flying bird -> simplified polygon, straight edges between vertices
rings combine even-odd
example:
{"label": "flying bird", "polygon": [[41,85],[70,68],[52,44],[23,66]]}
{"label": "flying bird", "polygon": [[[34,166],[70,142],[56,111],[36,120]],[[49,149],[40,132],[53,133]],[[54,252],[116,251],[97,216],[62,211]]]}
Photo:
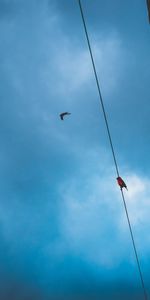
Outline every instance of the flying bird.
{"label": "flying bird", "polygon": [[117,177],[117,179],[116,177],[119,187],[120,185],[121,191],[123,187],[127,189],[128,190],[126,185],[122,178],[120,177]]}
{"label": "flying bird", "polygon": [[62,120],[64,120],[64,116],[72,114],[68,112],[64,112],[60,114],[61,121]]}

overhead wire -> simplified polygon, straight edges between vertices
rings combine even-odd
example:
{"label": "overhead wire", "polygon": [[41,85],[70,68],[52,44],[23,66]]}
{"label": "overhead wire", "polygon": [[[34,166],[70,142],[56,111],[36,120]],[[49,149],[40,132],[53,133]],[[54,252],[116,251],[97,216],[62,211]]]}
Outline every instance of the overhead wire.
{"label": "overhead wire", "polygon": [[[87,29],[87,27],[84,15],[83,10],[81,3],[81,0],[77,0],[78,2],[82,20],[85,33],[87,41],[89,51],[92,63],[94,73],[97,87],[101,105],[105,123],[109,141],[113,158],[116,171],[117,175],[118,178],[119,176],[119,170],[115,152],[113,144],[107,116],[101,91],[101,90],[98,77],[95,63],[90,41]],[[124,194],[121,187],[121,194],[125,211],[126,216],[128,224],[131,237],[131,239],[136,260],[137,264],[137,267],[139,272],[139,276],[141,281],[141,285],[143,290],[143,295],[145,300],[148,300],[148,298],[146,290],[143,276],[141,268],[137,250],[134,237],[132,228],[130,220],[126,203],[125,199]]]}

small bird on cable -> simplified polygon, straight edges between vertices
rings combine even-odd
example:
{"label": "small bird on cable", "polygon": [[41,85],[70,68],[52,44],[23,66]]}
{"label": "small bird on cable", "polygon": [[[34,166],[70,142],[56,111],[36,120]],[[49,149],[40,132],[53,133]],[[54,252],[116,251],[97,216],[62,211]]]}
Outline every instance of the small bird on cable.
{"label": "small bird on cable", "polygon": [[123,187],[127,189],[128,190],[126,185],[122,178],[120,176],[116,178],[119,186],[120,186],[121,190],[122,190]]}
{"label": "small bird on cable", "polygon": [[64,116],[72,114],[68,112],[64,112],[60,114],[61,121],[62,120],[64,120]]}

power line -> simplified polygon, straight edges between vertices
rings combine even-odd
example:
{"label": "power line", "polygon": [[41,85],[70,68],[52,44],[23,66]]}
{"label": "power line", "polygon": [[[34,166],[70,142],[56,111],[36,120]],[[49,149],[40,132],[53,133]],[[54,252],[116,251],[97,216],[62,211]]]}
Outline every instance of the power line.
{"label": "power line", "polygon": [[[95,64],[91,46],[88,33],[85,19],[82,6],[80,0],[77,0],[78,2],[81,15],[85,33],[88,45],[88,47],[92,63],[94,73],[98,91],[99,96],[102,109],[105,123],[109,140],[113,158],[117,175],[118,178],[119,176],[119,170],[116,157],[114,148],[110,131],[108,123],[108,119],[106,113],[104,104],[102,96],[99,82],[98,78]],[[138,255],[136,247],[133,233],[129,216],[125,199],[122,189],[121,190],[121,194],[123,202],[126,215],[130,233],[136,260],[140,278],[143,291],[143,295],[145,300],[148,300],[147,292],[146,291],[143,277],[140,264]]]}
{"label": "power line", "polygon": [[145,287],[144,281],[142,273],[140,264],[138,255],[136,247],[134,238],[132,229],[130,221],[128,212],[126,203],[123,191],[122,190],[121,188],[121,192],[124,206],[127,218],[128,223],[131,236],[133,247],[135,254],[136,259],[139,272],[140,277],[143,290],[144,296],[144,297],[146,300],[148,299],[147,294]]}
{"label": "power line", "polygon": [[100,100],[104,117],[107,130],[109,140],[112,152],[113,157],[116,170],[117,174],[118,177],[119,175],[119,170],[117,164],[115,153],[113,145],[112,140],[108,123],[105,109],[103,101],[100,87],[98,78],[96,69],[94,60],[92,51],[88,34],[86,25],[84,16],[83,11],[80,0],[78,0],[79,5],[82,18],[83,23],[86,36],[89,50],[92,62],[94,73],[98,90]]}

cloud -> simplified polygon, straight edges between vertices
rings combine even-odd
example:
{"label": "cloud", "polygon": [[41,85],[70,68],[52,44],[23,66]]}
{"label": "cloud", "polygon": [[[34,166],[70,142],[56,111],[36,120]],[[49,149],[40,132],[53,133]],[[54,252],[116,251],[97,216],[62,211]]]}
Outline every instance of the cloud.
{"label": "cloud", "polygon": [[[131,264],[135,263],[134,255],[131,242],[128,225],[120,192],[113,174],[112,169],[108,168],[108,172],[104,172],[104,170],[98,169],[95,165],[95,170],[90,171],[88,164],[86,166],[82,166],[81,170],[86,168],[87,172],[81,171],[80,176],[80,181],[76,178],[66,182],[61,192],[64,195],[61,207],[60,221],[60,225],[62,233],[62,237],[70,249],[79,255],[83,256],[85,260],[89,261],[94,264],[107,268],[114,268],[124,260],[128,260]],[[150,224],[149,221],[149,200],[150,196],[149,192],[150,180],[130,171],[131,172],[125,172],[124,177],[127,183],[129,191],[128,192],[124,191],[127,205],[132,227],[135,234],[135,240],[140,251],[140,255],[146,259],[148,254],[149,236],[147,230]]]}
{"label": "cloud", "polygon": [[[80,41],[81,46],[79,46],[79,41],[75,40],[76,39],[71,40],[64,36],[62,39],[61,35],[58,40],[57,48],[53,56],[58,76],[58,91],[63,94],[68,93],[73,93],[79,90],[86,89],[93,86],[95,89],[96,86],[92,64],[86,40]],[[96,68],[99,75],[100,81],[103,91],[106,95],[110,95],[119,85],[122,76],[124,71],[125,49],[121,41],[121,37],[117,34],[111,32],[104,35],[99,36],[94,33],[94,39],[91,43],[93,51],[94,59],[96,63]]]}
{"label": "cloud", "polygon": [[125,46],[121,37],[117,32],[113,31],[109,33],[102,33],[101,36],[95,36],[94,34],[94,40],[93,51],[95,56],[95,60],[97,64],[97,69],[101,84],[104,96],[110,96],[120,88],[125,71],[125,62],[127,62],[128,52],[127,48]]}
{"label": "cloud", "polygon": [[[69,109],[74,111],[76,116],[79,111],[85,111],[85,104],[87,108],[84,116],[92,118],[91,110],[95,109],[92,105],[92,101],[88,101],[89,95],[93,89],[97,92],[95,81],[90,58],[87,48],[86,41],[77,36],[73,38],[69,36],[59,13],[53,9],[48,9],[45,1],[42,7],[39,2],[35,9],[34,4],[29,15],[27,12],[29,8],[27,4],[26,10],[19,11],[9,23],[6,19],[3,25],[5,32],[1,45],[0,50],[2,66],[2,73],[1,78],[3,82],[3,90],[1,90],[1,96],[3,103],[3,119],[10,118],[18,128],[22,127],[24,135],[35,135],[42,138],[42,146],[44,138],[50,141],[50,137],[58,142],[64,141],[68,133],[67,128],[65,132],[57,123],[57,117],[60,111],[64,109]],[[124,60],[124,54],[120,36],[111,32],[99,36],[94,34],[93,48],[98,70],[102,70],[101,79],[104,93],[111,93],[116,85],[119,83],[121,68],[119,70],[119,62]],[[80,126],[78,130],[86,124],[84,118],[78,114],[77,122]],[[18,5],[17,1],[14,5]]]}
{"label": "cloud", "polygon": [[[126,200],[130,218],[137,240],[138,246],[143,254],[148,255],[147,249],[150,241],[147,229],[150,225],[149,215],[150,205],[150,180],[148,177],[136,174],[132,173],[127,174],[126,178],[128,183],[128,191],[126,194]],[[124,217],[122,216],[121,221],[122,219],[122,228],[126,228],[126,221]]]}

